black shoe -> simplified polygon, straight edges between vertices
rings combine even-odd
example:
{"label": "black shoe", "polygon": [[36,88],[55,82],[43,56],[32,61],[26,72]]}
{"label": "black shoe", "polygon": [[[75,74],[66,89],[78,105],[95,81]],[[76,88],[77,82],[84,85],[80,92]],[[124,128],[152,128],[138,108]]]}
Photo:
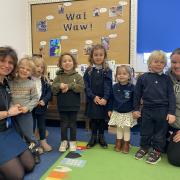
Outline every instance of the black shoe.
{"label": "black shoe", "polygon": [[106,142],[103,134],[99,134],[98,140],[100,145],[104,148],[107,148],[108,146]]}
{"label": "black shoe", "polygon": [[96,135],[92,135],[91,138],[86,146],[87,149],[88,147],[88,149],[94,146],[95,146],[95,145],[97,141],[97,136]]}
{"label": "black shoe", "polygon": [[34,158],[35,164],[39,164],[41,161],[40,156],[38,150],[37,152],[33,154]]}
{"label": "black shoe", "polygon": [[41,160],[40,161],[39,147],[33,140],[29,145],[29,149],[33,156],[35,163],[35,164],[39,164]]}

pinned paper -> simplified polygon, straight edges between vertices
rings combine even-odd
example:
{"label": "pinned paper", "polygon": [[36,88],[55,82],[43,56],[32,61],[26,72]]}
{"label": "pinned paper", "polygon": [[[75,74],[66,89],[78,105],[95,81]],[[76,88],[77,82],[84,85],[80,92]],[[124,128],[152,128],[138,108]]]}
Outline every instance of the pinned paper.
{"label": "pinned paper", "polygon": [[61,36],[60,38],[61,40],[65,40],[68,39],[68,36]]}
{"label": "pinned paper", "polygon": [[109,37],[110,38],[112,39],[117,37],[117,34],[110,34]]}
{"label": "pinned paper", "polygon": [[54,19],[54,16],[53,15],[48,15],[50,16],[46,16],[47,21],[48,20],[50,20]]}
{"label": "pinned paper", "polygon": [[107,8],[100,8],[99,12],[100,10],[100,13],[104,13],[107,12]]}
{"label": "pinned paper", "polygon": [[36,27],[37,31],[42,32],[46,32],[47,30],[47,21],[45,20],[40,20],[36,22]]}
{"label": "pinned paper", "polygon": [[67,7],[72,5],[72,3],[70,2],[66,2],[65,1],[64,6],[68,6]]}

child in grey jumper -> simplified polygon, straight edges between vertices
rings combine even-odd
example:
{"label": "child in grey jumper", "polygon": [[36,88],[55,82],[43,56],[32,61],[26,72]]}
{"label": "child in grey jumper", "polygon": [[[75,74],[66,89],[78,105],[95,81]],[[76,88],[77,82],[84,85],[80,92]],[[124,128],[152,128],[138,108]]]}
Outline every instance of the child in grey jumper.
{"label": "child in grey jumper", "polygon": [[20,127],[23,132],[28,138],[32,140],[36,140],[33,131],[33,120],[31,110],[32,112],[33,108],[37,106],[38,98],[38,96],[36,88],[34,81],[29,79],[33,72],[35,67],[34,62],[29,58],[24,58],[19,61],[17,69],[17,76],[13,79],[14,80],[9,82],[12,94],[12,104],[20,104],[22,113],[16,117],[16,122],[17,120]]}

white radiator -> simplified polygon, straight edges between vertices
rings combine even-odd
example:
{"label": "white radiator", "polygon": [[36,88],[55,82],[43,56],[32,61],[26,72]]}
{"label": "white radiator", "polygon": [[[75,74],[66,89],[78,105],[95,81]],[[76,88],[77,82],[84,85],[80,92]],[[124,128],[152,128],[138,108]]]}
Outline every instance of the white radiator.
{"label": "white radiator", "polygon": [[60,68],[56,66],[58,65],[51,65],[47,66],[48,77],[51,81],[52,80],[55,78],[56,74],[56,73],[59,69]]}

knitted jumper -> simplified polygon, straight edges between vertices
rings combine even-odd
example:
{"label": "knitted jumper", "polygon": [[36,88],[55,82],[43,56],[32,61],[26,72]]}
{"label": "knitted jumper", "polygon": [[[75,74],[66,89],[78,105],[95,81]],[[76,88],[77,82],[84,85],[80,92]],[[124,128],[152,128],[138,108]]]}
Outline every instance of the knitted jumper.
{"label": "knitted jumper", "polygon": [[38,96],[36,86],[33,80],[28,79],[24,80],[16,78],[17,79],[13,79],[15,80],[9,82],[10,87],[12,95],[11,94],[12,100],[12,104],[20,104],[22,106],[27,107],[30,112],[31,112],[34,107],[36,106],[39,99]]}

